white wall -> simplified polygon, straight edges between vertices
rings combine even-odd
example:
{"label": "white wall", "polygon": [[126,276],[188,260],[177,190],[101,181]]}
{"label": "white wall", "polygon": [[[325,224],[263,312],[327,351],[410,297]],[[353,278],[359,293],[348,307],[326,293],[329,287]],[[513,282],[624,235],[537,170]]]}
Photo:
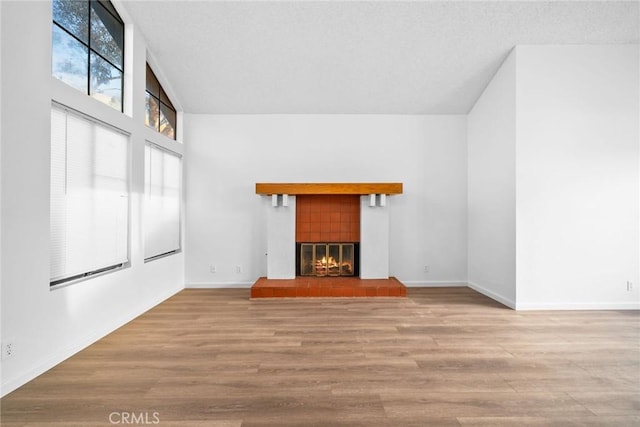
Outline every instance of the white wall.
{"label": "white wall", "polygon": [[515,307],[516,298],[515,241],[515,158],[516,136],[516,53],[512,51],[474,106],[468,116],[468,281],[470,286],[511,307]]}
{"label": "white wall", "polygon": [[[14,356],[2,360],[2,395],[9,392],[183,288],[183,254],[176,255],[143,264],[141,209],[143,188],[144,140],[148,139],[180,151],[182,145],[166,140],[143,125],[145,42],[129,24],[127,29],[129,82],[127,92],[135,94],[127,110],[134,116],[124,115],[51,78],[51,2],[17,2],[1,1],[1,8],[2,100],[1,206],[2,302],[2,341],[13,343]],[[117,126],[131,134],[132,159],[131,236],[131,267],[55,290],[49,288],[49,173],[50,113],[52,99]]]}
{"label": "white wall", "polygon": [[[404,194],[389,199],[390,231],[390,274],[409,284],[433,284],[445,282],[466,282],[466,116],[304,115],[232,116],[187,114],[185,118],[185,137],[190,142],[185,146],[186,231],[186,286],[250,286],[258,277],[266,275],[266,205],[271,201],[255,194],[255,182],[349,182],[388,181],[404,183]],[[210,273],[210,265],[216,265],[216,273]],[[429,265],[430,273],[424,273],[424,265]],[[242,273],[235,273],[238,265],[242,267]]]}
{"label": "white wall", "polygon": [[[470,286],[510,306],[520,309],[640,308],[638,288],[640,269],[639,67],[638,46],[519,46],[514,49],[468,116],[469,193],[468,198],[468,273]],[[627,292],[627,281],[633,282],[635,289]]]}
{"label": "white wall", "polygon": [[[517,47],[517,288],[517,308],[640,308],[638,286],[640,273],[639,254],[639,138],[639,89],[638,46],[521,46]],[[626,292],[627,280],[634,282],[634,292]]]}

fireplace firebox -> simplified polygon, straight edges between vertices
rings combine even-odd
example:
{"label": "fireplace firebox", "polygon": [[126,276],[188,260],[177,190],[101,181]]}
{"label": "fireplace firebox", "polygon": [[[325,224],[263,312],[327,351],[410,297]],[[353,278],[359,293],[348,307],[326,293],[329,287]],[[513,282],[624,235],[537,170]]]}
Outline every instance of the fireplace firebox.
{"label": "fireplace firebox", "polygon": [[329,276],[359,276],[359,243],[355,242],[351,243],[296,243],[296,275],[301,276],[314,276],[318,277]]}

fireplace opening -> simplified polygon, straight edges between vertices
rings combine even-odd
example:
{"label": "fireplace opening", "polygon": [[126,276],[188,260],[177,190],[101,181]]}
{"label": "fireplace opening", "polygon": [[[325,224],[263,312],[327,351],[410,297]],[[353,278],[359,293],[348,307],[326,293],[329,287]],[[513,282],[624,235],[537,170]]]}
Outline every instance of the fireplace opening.
{"label": "fireplace opening", "polygon": [[296,275],[299,276],[331,277],[342,276],[359,276],[359,243],[355,242],[348,243],[296,243]]}

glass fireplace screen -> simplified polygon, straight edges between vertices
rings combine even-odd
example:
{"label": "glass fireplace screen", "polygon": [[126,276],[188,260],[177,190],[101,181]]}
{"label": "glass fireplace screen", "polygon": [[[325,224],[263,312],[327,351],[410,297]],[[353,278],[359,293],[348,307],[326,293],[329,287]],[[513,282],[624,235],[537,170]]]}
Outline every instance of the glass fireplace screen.
{"label": "glass fireplace screen", "polygon": [[300,246],[300,275],[305,276],[353,276],[355,273],[355,252],[353,243],[302,243]]}

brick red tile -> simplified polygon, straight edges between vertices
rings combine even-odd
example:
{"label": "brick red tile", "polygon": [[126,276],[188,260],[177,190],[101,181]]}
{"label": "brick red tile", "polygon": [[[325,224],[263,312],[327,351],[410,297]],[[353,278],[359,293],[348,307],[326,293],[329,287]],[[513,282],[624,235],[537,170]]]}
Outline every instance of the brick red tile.
{"label": "brick red tile", "polygon": [[309,242],[313,242],[311,235],[313,233],[299,233],[297,236],[297,242],[302,243]]}
{"label": "brick red tile", "polygon": [[366,296],[370,296],[372,297],[377,296],[377,289],[374,287],[366,287]]}
{"label": "brick red tile", "polygon": [[307,222],[299,222],[296,227],[296,230],[299,231],[303,233],[307,233],[311,231],[311,223]]}
{"label": "brick red tile", "polygon": [[378,287],[377,290],[377,296],[389,296],[389,288],[387,287]]}
{"label": "brick red tile", "polygon": [[394,278],[387,280],[361,280],[357,278],[341,277],[313,277],[305,276],[290,280],[268,280],[262,277],[256,282],[250,291],[251,298],[298,297],[371,297],[379,296],[406,297],[406,287]]}
{"label": "brick red tile", "polygon": [[354,288],[352,287],[344,287],[340,290],[342,290],[342,296],[345,297],[353,297],[354,295]]}
{"label": "brick red tile", "polygon": [[299,222],[309,222],[310,220],[310,211],[308,207],[307,209],[306,209],[302,211],[296,211],[296,220]]}
{"label": "brick red tile", "polygon": [[401,289],[398,287],[389,287],[388,290],[388,295],[393,297],[397,297],[401,295],[400,294]]}

